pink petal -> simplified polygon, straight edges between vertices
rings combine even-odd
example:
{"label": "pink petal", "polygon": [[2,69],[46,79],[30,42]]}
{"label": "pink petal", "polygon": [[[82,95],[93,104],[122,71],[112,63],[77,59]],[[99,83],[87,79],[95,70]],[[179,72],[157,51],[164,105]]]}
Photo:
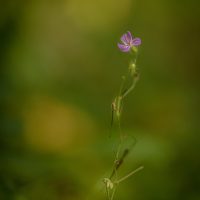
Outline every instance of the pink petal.
{"label": "pink petal", "polygon": [[119,49],[123,52],[127,52],[130,51],[130,46],[118,43],[118,45]]}
{"label": "pink petal", "polygon": [[121,38],[122,43],[127,44],[130,42],[127,40],[127,34],[123,34]]}
{"label": "pink petal", "polygon": [[133,37],[130,31],[127,31],[127,33],[123,34],[121,38],[121,40],[125,45],[130,44],[133,39]]}
{"label": "pink petal", "polygon": [[141,45],[141,39],[139,38],[134,38],[131,43],[133,46],[137,46]]}
{"label": "pink petal", "polygon": [[130,43],[133,39],[133,37],[130,31],[127,31],[127,39],[129,42]]}

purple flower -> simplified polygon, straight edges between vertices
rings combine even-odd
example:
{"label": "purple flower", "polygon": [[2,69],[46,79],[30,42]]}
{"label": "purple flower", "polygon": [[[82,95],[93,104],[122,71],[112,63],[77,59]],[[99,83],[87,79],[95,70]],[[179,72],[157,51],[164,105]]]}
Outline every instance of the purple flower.
{"label": "purple flower", "polygon": [[139,38],[134,38],[129,30],[128,32],[127,30],[127,33],[123,34],[121,38],[122,45],[121,43],[118,43],[118,45],[119,49],[123,52],[128,52],[130,51],[132,47],[137,46],[139,46],[141,43],[141,39]]}

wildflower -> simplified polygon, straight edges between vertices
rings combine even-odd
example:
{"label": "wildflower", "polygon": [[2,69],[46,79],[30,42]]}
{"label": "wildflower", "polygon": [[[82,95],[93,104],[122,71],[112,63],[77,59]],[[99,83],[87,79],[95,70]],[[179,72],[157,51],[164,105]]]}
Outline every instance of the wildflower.
{"label": "wildflower", "polygon": [[134,48],[138,46],[141,44],[141,39],[139,38],[134,38],[129,30],[128,32],[127,30],[127,33],[123,34],[121,38],[122,45],[121,43],[118,43],[118,45],[119,49],[123,52],[129,52],[132,48],[135,52],[136,49]]}

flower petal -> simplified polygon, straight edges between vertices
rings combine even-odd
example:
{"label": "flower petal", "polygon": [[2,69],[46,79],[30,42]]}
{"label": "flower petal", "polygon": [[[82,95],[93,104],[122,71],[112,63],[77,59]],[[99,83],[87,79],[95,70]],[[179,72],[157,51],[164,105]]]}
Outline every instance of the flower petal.
{"label": "flower petal", "polygon": [[121,38],[121,41],[126,45],[131,43],[133,39],[133,37],[130,31],[127,31],[127,33],[123,34]]}
{"label": "flower petal", "polygon": [[130,31],[127,31],[127,35],[126,33],[127,37],[127,39],[129,42],[130,43],[133,39],[133,37]]}
{"label": "flower petal", "polygon": [[123,52],[127,52],[130,51],[130,46],[118,43],[118,45],[119,49]]}
{"label": "flower petal", "polygon": [[123,34],[121,38],[122,43],[124,43],[126,45],[129,43],[127,39],[127,34]]}
{"label": "flower petal", "polygon": [[134,38],[131,43],[133,46],[137,46],[141,45],[141,39],[139,38]]}

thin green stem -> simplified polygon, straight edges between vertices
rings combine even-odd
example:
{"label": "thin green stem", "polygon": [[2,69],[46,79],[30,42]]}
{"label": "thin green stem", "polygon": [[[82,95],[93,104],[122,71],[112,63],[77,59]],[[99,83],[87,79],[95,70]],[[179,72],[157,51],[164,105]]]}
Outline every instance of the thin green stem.
{"label": "thin green stem", "polygon": [[114,183],[118,184],[123,181],[125,180],[136,173],[140,171],[145,167],[141,166],[140,167],[130,173],[117,181]]}
{"label": "thin green stem", "polygon": [[137,76],[133,78],[133,81],[130,87],[125,91],[124,92],[122,95],[122,98],[125,98],[135,87],[138,80],[138,76],[137,78],[138,74]]}
{"label": "thin green stem", "polygon": [[[114,182],[114,188],[112,184],[112,188],[106,185],[106,190],[107,200],[113,200],[115,195],[116,189],[119,183],[125,180],[137,172],[143,169],[143,166],[142,166],[131,172],[122,178],[118,180],[118,176],[117,173],[119,168],[123,163],[125,158],[129,151],[127,147],[124,151],[121,157],[120,156],[122,150],[122,146],[124,142],[124,133],[122,133],[121,126],[121,116],[123,105],[123,101],[126,96],[134,89],[136,84],[138,80],[138,75],[136,71],[136,63],[138,54],[137,53],[137,48],[133,46],[133,48],[131,54],[134,55],[133,60],[130,65],[129,71],[127,76],[122,76],[122,79],[120,87],[118,96],[116,96],[116,97],[112,103],[111,107],[112,111],[111,116],[111,129],[116,119],[119,132],[119,143],[117,146],[117,150],[115,154],[115,158],[113,166],[113,170],[110,176],[110,179],[108,179],[113,185]],[[111,179],[115,179],[112,182],[111,181]]]}
{"label": "thin green stem", "polygon": [[107,200],[110,200],[110,196],[109,189],[106,185],[106,192]]}
{"label": "thin green stem", "polygon": [[114,198],[115,193],[116,191],[116,187],[117,187],[116,185],[113,189],[112,196],[111,194],[111,199],[109,200],[113,200]]}

